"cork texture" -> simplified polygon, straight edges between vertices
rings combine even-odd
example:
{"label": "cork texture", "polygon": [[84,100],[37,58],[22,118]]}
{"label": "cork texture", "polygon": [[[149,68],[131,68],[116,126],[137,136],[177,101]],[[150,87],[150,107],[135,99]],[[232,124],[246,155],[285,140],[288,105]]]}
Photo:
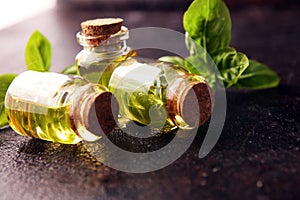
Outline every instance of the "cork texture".
{"label": "cork texture", "polygon": [[204,82],[200,82],[195,84],[186,90],[183,95],[180,99],[179,106],[179,110],[182,117],[186,123],[193,127],[201,126],[203,124],[210,118],[212,112],[213,102],[212,93],[210,88],[208,84]]}
{"label": "cork texture", "polygon": [[104,92],[95,97],[95,99],[91,106],[89,111],[88,114],[88,119],[87,123],[88,129],[94,133],[96,135],[101,136],[102,133],[107,134],[111,132],[115,127],[116,125],[116,121],[118,118],[119,106],[117,101],[115,97],[109,92]]}
{"label": "cork texture", "polygon": [[98,19],[94,19],[85,21],[81,23],[82,32],[87,36],[96,36],[111,35],[116,33],[120,31],[123,21],[123,19],[119,18],[100,18]]}

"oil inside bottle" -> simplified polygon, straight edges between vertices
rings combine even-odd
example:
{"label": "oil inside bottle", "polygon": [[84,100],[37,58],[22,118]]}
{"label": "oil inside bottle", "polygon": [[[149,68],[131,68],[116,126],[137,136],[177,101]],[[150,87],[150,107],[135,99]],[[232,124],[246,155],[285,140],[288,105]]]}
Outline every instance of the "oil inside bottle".
{"label": "oil inside bottle", "polygon": [[[111,58],[103,59],[102,56],[104,55],[99,55],[96,53],[89,53],[84,52],[78,55],[76,59],[77,73],[81,75],[84,78],[88,80],[93,83],[97,83],[107,87],[111,76],[116,67],[121,63],[119,62],[125,61],[128,57],[135,56],[137,51],[131,50],[127,53]],[[94,58],[92,62],[90,61],[92,56]]]}
{"label": "oil inside bottle", "polygon": [[19,99],[8,94],[6,97],[6,104],[11,106],[6,107],[6,113],[9,123],[16,132],[22,135],[27,136],[38,138],[45,140],[67,144],[73,144],[77,143],[82,140],[76,134],[71,127],[69,112],[70,114],[70,105],[54,106],[44,106],[36,103],[23,100]]}
{"label": "oil inside bottle", "polygon": [[[156,62],[150,59],[134,58],[128,59],[115,69],[111,77],[109,84],[109,90],[114,94],[121,106],[120,111],[121,118],[125,117],[144,125],[148,126],[155,130],[159,130],[163,132],[168,132],[177,128],[174,120],[170,118],[167,108],[167,91],[171,83],[185,74],[172,68],[167,64],[160,62]],[[181,126],[187,126],[177,113],[176,114],[175,118],[180,121]],[[121,127],[126,125],[120,124]]]}

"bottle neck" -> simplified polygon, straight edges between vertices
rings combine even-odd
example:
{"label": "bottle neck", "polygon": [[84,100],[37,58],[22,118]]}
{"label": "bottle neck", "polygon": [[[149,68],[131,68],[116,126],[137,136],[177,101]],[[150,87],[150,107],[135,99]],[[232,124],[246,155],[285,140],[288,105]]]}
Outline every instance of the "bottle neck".
{"label": "bottle neck", "polygon": [[127,28],[123,26],[119,32],[115,34],[111,35],[89,36],[84,35],[82,32],[78,32],[76,35],[78,43],[82,46],[84,50],[88,52],[97,54],[98,56],[109,57],[114,57],[128,54],[130,52],[131,48],[127,46],[126,41],[129,37],[129,32]]}

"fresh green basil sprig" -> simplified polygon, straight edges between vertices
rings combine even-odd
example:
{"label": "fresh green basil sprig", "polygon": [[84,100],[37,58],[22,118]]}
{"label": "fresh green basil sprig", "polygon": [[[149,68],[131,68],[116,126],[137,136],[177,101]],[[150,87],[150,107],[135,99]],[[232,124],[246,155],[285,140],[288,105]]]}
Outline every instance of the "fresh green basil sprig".
{"label": "fresh green basil sprig", "polygon": [[[27,43],[25,50],[25,58],[27,70],[31,70],[43,72],[46,72],[50,70],[52,53],[52,49],[51,44],[47,38],[37,30],[35,30],[30,37]],[[17,77],[17,74],[4,74],[0,76],[0,128],[8,124],[5,114],[5,109],[4,105],[5,97],[7,90],[9,86],[15,77]],[[69,74],[76,74],[76,69],[75,65],[71,65],[63,70],[62,73]]]}
{"label": "fresh green basil sprig", "polygon": [[[220,74],[220,79],[224,82],[224,86],[228,88],[230,87],[248,89],[262,89],[276,87],[279,83],[279,78],[277,74],[265,65],[259,62],[253,60],[249,60],[245,54],[238,52],[233,48],[229,46],[231,41],[231,29],[232,27],[230,15],[228,8],[222,0],[194,0],[188,9],[184,14],[183,21],[184,28],[187,33],[188,37],[186,41],[186,45],[191,55],[185,59],[174,56],[162,57],[161,60],[171,62],[179,65],[183,65],[190,73],[203,75],[206,79],[211,80],[211,74],[208,74],[206,69],[209,64],[208,55],[216,65]],[[199,50],[199,46],[203,48],[203,50]]]}

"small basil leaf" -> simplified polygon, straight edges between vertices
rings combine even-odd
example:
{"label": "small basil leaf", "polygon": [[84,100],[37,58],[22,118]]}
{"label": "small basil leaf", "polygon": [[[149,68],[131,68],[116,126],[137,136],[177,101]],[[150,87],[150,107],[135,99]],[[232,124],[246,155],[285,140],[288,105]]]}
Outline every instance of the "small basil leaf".
{"label": "small basil leaf", "polygon": [[240,78],[234,87],[238,88],[259,89],[263,89],[270,88],[278,86],[279,82],[279,78],[277,74],[272,70],[265,65],[259,62],[253,60],[249,60],[249,64],[248,68],[244,71]]}
{"label": "small basil leaf", "polygon": [[[132,115],[131,118],[140,123],[145,125],[149,125],[151,127],[160,127],[161,129],[162,122],[165,122],[167,117],[167,113],[166,113],[163,101],[160,98],[153,94],[149,94],[141,92],[135,92],[133,93],[132,93],[129,99],[128,108],[129,113]],[[152,113],[151,111],[152,108]]]}
{"label": "small basil leaf", "polygon": [[210,53],[215,50],[229,46],[231,39],[231,22],[229,10],[225,4],[222,0],[194,0],[185,13],[183,19],[183,23],[185,30],[189,35],[189,36]]}
{"label": "small basil leaf", "polygon": [[76,65],[71,65],[67,67],[60,72],[64,74],[78,75],[78,73]]}
{"label": "small basil leaf", "polygon": [[158,59],[161,61],[168,62],[182,66],[186,65],[185,64],[185,60],[183,58],[176,56],[164,56]]}
{"label": "small basil leaf", "polygon": [[47,38],[43,35],[37,30],[32,33],[32,34],[29,39],[26,46],[25,53],[25,59],[27,67],[28,70],[32,70],[44,72],[49,70],[51,63],[51,58],[52,52],[51,45]]}
{"label": "small basil leaf", "polygon": [[227,47],[227,48],[216,50],[212,55],[211,53],[212,58],[216,65],[220,73],[220,79],[223,80],[225,87],[230,87],[236,84],[240,78],[243,72],[245,71],[249,64],[249,61],[246,55],[242,53],[236,51],[235,49]]}
{"label": "small basil leaf", "polygon": [[5,108],[4,104],[5,98],[6,93],[9,86],[13,80],[17,75],[15,74],[5,74],[0,76],[0,128],[7,124],[8,123],[6,117],[5,112]]}
{"label": "small basil leaf", "polygon": [[[186,59],[180,58],[182,57],[172,56],[166,56],[159,58],[160,61],[169,62],[176,65],[180,66],[189,73],[194,74],[202,74],[200,73],[204,71],[199,68],[201,66],[196,67],[194,67],[193,63],[198,64],[199,64],[198,57],[197,59],[193,59],[197,57],[195,56],[190,56]],[[200,65],[202,66],[204,65]]]}
{"label": "small basil leaf", "polygon": [[[187,70],[192,74],[197,74],[203,76],[208,83],[211,88],[215,88],[216,78],[216,73],[213,71],[217,70],[213,68],[212,61],[204,58],[201,56],[190,56],[185,59],[185,65]],[[210,61],[212,62],[209,62]]]}
{"label": "small basil leaf", "polygon": [[175,69],[178,69],[186,73],[191,73],[189,69],[190,68],[194,67],[184,59],[180,57],[176,56],[166,56],[159,58],[160,61],[164,61],[165,62],[171,63],[173,64]]}
{"label": "small basil leaf", "polygon": [[196,56],[190,56],[185,59],[175,56],[167,56],[159,58],[159,60],[172,63],[176,65],[178,65],[184,68],[188,73],[195,74],[203,76],[212,88],[214,88],[215,82],[215,73],[213,73],[214,70],[210,68],[210,65],[206,63],[208,62],[202,56],[198,56],[194,55]]}

